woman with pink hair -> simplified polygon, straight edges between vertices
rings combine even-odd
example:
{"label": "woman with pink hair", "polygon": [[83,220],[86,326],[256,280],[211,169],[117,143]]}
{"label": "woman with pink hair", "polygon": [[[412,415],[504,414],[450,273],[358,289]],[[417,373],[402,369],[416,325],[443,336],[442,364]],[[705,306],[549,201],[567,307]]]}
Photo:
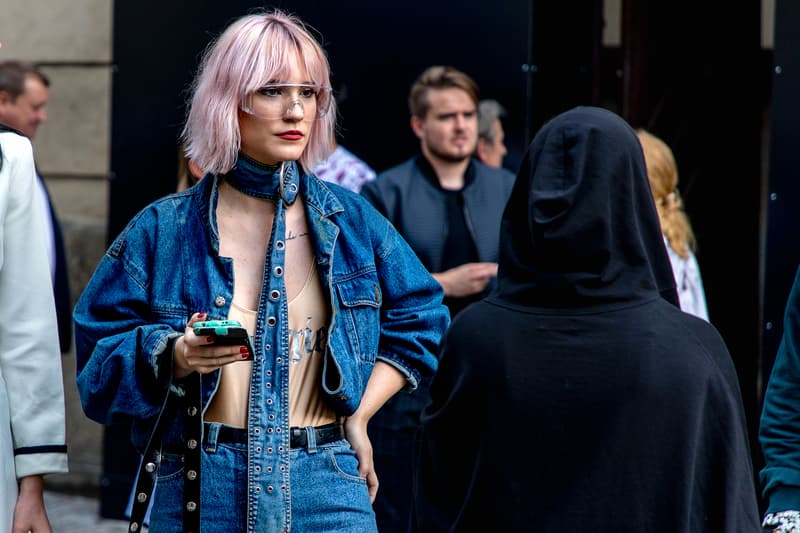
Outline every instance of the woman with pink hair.
{"label": "woman with pink hair", "polygon": [[[144,452],[129,530],[139,531],[146,508],[153,503],[150,526],[153,531],[277,531],[330,532],[377,531],[371,504],[379,487],[366,423],[391,396],[403,388],[412,389],[436,370],[435,350],[449,321],[441,290],[397,232],[360,196],[318,179],[309,171],[328,154],[333,140],[336,112],[330,93],[329,66],[322,49],[299,20],[279,12],[246,16],[233,23],[208,49],[198,75],[183,136],[188,158],[209,173],[196,186],[155,202],[138,214],[109,248],[75,309],[78,385],[86,415],[105,424],[120,418],[133,422],[132,441]],[[194,324],[209,320],[237,320],[251,337],[243,346],[218,343],[215,335],[195,334]]]}

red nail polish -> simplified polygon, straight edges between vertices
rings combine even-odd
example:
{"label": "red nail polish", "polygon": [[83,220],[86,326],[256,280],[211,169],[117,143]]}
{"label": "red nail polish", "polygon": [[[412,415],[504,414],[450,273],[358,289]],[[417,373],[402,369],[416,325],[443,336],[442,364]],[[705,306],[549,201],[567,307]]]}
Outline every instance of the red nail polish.
{"label": "red nail polish", "polygon": [[241,346],[240,349],[240,353],[245,354],[249,353],[249,351],[247,347],[245,346]]}
{"label": "red nail polish", "polygon": [[249,353],[248,353],[244,352],[246,353],[241,353],[241,357],[244,359],[246,359],[249,355]]}
{"label": "red nail polish", "polygon": [[199,313],[198,316],[201,319],[205,319],[206,317],[206,313]]}
{"label": "red nail polish", "polygon": [[214,338],[213,336],[208,336],[207,338],[206,336],[206,341],[210,343],[213,343],[215,339]]}

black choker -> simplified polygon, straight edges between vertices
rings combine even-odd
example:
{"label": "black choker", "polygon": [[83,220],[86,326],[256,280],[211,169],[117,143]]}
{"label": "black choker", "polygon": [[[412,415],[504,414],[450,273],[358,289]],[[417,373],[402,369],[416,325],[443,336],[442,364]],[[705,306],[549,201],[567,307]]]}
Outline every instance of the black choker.
{"label": "black choker", "polygon": [[239,152],[237,163],[223,178],[241,193],[254,197],[275,200],[280,197],[287,207],[293,204],[299,191],[299,171],[295,161],[286,161],[276,165],[265,165]]}

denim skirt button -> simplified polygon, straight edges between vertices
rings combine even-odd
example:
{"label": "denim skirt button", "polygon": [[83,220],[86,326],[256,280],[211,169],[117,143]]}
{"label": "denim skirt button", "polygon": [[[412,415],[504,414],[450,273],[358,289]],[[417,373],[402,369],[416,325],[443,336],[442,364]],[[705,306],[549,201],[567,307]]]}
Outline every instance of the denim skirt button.
{"label": "denim skirt button", "polygon": [[226,298],[220,295],[216,297],[214,301],[214,305],[217,307],[223,307],[226,303]]}

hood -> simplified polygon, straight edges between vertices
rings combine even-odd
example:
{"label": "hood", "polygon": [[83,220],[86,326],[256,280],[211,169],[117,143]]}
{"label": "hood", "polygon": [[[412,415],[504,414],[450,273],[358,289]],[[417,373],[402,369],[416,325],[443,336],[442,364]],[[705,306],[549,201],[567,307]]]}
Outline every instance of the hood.
{"label": "hood", "polygon": [[546,124],[534,138],[524,159],[503,217],[501,229],[498,284],[494,297],[519,305],[562,309],[602,305],[615,307],[661,297],[677,305],[675,285],[648,181],[641,147],[634,131],[617,115],[599,108],[580,107],[561,114]]}

